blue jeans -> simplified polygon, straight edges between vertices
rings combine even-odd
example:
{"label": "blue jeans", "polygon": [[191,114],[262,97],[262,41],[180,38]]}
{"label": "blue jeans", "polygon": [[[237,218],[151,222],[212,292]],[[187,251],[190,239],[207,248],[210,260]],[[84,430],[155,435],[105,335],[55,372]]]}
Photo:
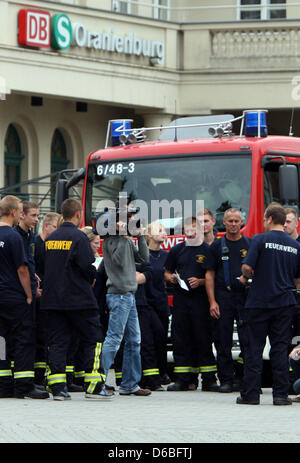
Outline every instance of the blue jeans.
{"label": "blue jeans", "polygon": [[116,354],[124,337],[124,348],[122,370],[122,381],[120,387],[120,392],[136,392],[139,388],[138,384],[141,378],[141,365],[140,348],[141,338],[140,329],[136,307],[135,298],[134,293],[128,293],[124,294],[107,294],[106,299],[109,312],[109,321],[107,333],[102,348],[102,365],[106,376],[114,360]]}

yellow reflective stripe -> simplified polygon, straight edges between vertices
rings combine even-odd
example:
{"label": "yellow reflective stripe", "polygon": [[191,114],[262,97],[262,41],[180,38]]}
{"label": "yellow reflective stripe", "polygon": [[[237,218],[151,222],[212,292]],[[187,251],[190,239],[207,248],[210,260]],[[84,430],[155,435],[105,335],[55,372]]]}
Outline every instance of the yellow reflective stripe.
{"label": "yellow reflective stripe", "polygon": [[105,375],[103,374],[97,373],[93,374],[94,373],[90,374],[85,374],[84,381],[85,382],[94,381],[96,380],[101,381],[105,380]]}
{"label": "yellow reflective stripe", "polygon": [[46,369],[47,365],[46,362],[35,362],[34,365],[35,370],[37,368],[41,368]]}
{"label": "yellow reflective stripe", "polygon": [[73,373],[74,371],[74,366],[66,366],[66,373]]}
{"label": "yellow reflective stripe", "polygon": [[55,374],[51,375],[48,375],[47,381],[49,386],[54,384],[61,383],[66,383],[66,374]]}
{"label": "yellow reflective stripe", "polygon": [[115,372],[115,377],[118,378],[122,378],[122,372]]}
{"label": "yellow reflective stripe", "polygon": [[180,367],[176,366],[178,367],[174,367],[174,373],[188,373],[190,372],[190,368],[192,367]]}
{"label": "yellow reflective stripe", "polygon": [[76,372],[75,370],[74,374],[75,378],[81,378],[85,376],[85,371]]}
{"label": "yellow reflective stripe", "polygon": [[145,369],[147,370],[143,370],[143,375],[146,376],[155,375],[159,375],[159,369]]}
{"label": "yellow reflective stripe", "polygon": [[215,365],[211,365],[213,366],[201,366],[200,369],[200,373],[211,372],[216,372],[217,370],[217,366]]}
{"label": "yellow reflective stripe", "polygon": [[12,376],[12,371],[10,370],[0,370],[0,377],[3,377]]}
{"label": "yellow reflective stripe", "polygon": [[244,364],[243,358],[242,357],[238,357],[237,359],[237,363],[242,364]]}
{"label": "yellow reflective stripe", "polygon": [[99,370],[100,366],[100,356],[102,347],[102,343],[97,343],[96,345],[95,352],[93,368],[92,373],[85,374],[84,381],[85,382],[90,382],[89,387],[88,385],[87,392],[89,393],[93,393],[97,384],[101,381],[102,382],[106,381],[105,380],[105,375],[100,374],[98,370]]}
{"label": "yellow reflective stripe", "polygon": [[34,371],[16,371],[18,372],[14,372],[14,377],[15,379],[26,378],[34,378]]}
{"label": "yellow reflective stripe", "polygon": [[14,361],[11,361],[11,368],[14,368]]}

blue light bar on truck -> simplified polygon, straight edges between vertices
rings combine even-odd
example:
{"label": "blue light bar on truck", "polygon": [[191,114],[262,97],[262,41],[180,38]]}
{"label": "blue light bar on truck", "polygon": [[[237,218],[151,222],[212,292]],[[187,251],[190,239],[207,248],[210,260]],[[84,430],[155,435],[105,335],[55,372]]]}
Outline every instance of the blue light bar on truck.
{"label": "blue light bar on truck", "polygon": [[243,121],[245,125],[245,137],[266,137],[268,134],[268,130],[266,122],[266,116],[267,110],[247,110],[243,111],[244,119]]}
{"label": "blue light bar on truck", "polygon": [[126,143],[124,143],[127,139],[127,138],[131,131],[131,128],[133,120],[129,119],[119,119],[117,120],[111,120],[110,122],[111,136],[111,142],[112,146],[117,146]]}

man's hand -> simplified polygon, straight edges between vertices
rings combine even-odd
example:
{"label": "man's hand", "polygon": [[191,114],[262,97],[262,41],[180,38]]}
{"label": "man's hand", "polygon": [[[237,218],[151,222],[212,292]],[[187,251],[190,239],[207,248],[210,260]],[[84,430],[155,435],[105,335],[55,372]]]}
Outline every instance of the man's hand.
{"label": "man's hand", "polygon": [[290,358],[294,359],[295,357],[300,355],[300,347],[295,347],[291,352],[289,355]]}
{"label": "man's hand", "polygon": [[165,271],[164,277],[167,282],[173,284],[178,284],[178,280],[176,274],[172,273],[168,271]]}
{"label": "man's hand", "polygon": [[218,303],[215,300],[210,306],[210,314],[213,318],[218,319],[220,318],[220,311]]}
{"label": "man's hand", "polygon": [[29,306],[32,302],[32,297],[27,297],[26,300],[26,301]]}
{"label": "man's hand", "polygon": [[243,283],[241,284],[246,285],[248,281],[247,277],[246,279],[242,274],[239,279],[240,283]]}
{"label": "man's hand", "polygon": [[194,289],[200,286],[200,285],[204,285],[205,281],[205,279],[202,279],[194,277],[191,277],[187,279],[191,288]]}

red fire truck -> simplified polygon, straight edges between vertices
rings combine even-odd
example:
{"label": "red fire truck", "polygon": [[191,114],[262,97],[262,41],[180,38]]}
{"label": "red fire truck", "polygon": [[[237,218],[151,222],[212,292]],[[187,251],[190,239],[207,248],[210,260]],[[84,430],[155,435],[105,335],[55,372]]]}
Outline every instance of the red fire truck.
{"label": "red fire truck", "polygon": [[[83,179],[82,201],[84,214],[84,225],[95,225],[95,221],[106,201],[117,201],[121,192],[125,192],[130,201],[143,200],[150,208],[151,202],[166,200],[170,203],[175,200],[182,204],[189,199],[194,206],[198,200],[204,200],[204,206],[212,211],[216,218],[216,231],[219,235],[224,232],[223,217],[225,210],[234,206],[241,210],[244,219],[243,234],[250,237],[257,233],[263,232],[263,216],[265,207],[273,201],[298,208],[299,203],[300,139],[292,136],[276,136],[268,135],[265,110],[243,111],[242,116],[235,118],[231,115],[219,116],[210,116],[203,119],[185,118],[175,121],[168,127],[132,129],[130,120],[109,121],[105,148],[90,153],[87,159],[86,167],[81,169],[68,181],[62,179],[58,181],[57,196],[57,208],[68,195],[68,190]],[[170,208],[170,216],[160,218],[169,234],[164,246],[166,250],[184,239],[182,235],[176,235],[175,230],[176,221],[183,219]],[[161,135],[157,141],[144,141],[145,133],[153,129],[160,129]],[[238,136],[233,134],[233,129],[240,123]],[[263,358],[268,359],[268,343]],[[234,349],[239,352],[238,342]]]}
{"label": "red fire truck", "polygon": [[[130,201],[143,200],[149,207],[149,215],[151,201],[178,201],[182,204],[189,199],[195,205],[197,200],[203,200],[205,206],[214,213],[217,220],[216,231],[221,234],[224,230],[222,220],[225,209],[236,207],[241,210],[244,218],[243,234],[250,237],[254,234],[263,232],[263,215],[265,207],[274,200],[285,205],[298,207],[299,197],[300,138],[289,136],[272,136],[267,134],[266,116],[267,110],[244,111],[242,117],[224,116],[211,116],[194,124],[194,118],[184,118],[164,128],[153,128],[131,129],[129,120],[110,121],[105,148],[90,153],[87,159],[86,167],[73,176],[70,181],[59,180],[57,192],[58,204],[67,196],[68,189],[80,180],[84,180],[82,199],[84,214],[84,225],[92,225],[106,200],[116,201],[120,193],[125,191]],[[169,231],[169,237],[164,246],[168,249],[184,238],[174,235],[174,224],[182,218],[170,211],[170,218],[163,217],[162,221]],[[144,141],[144,133],[153,129],[160,129],[162,134],[157,141]],[[237,136],[232,133],[232,127],[241,121],[240,132]]]}

